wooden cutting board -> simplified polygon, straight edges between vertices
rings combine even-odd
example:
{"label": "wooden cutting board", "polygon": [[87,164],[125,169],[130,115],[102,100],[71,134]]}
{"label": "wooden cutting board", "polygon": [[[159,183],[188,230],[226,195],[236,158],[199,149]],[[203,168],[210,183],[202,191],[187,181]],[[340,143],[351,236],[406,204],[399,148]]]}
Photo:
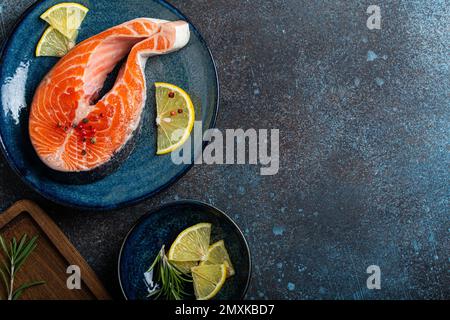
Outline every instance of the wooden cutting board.
{"label": "wooden cutting board", "polygon": [[[48,215],[33,202],[26,200],[21,200],[0,215],[0,233],[8,243],[13,236],[19,239],[26,233],[30,238],[38,235],[37,246],[16,276],[17,285],[35,280],[44,280],[46,284],[30,288],[23,293],[21,300],[106,300],[111,298],[91,268],[54,222],[50,219]],[[67,286],[67,279],[71,274],[66,273],[69,265],[78,265],[81,272],[81,289],[70,290]],[[5,289],[0,281],[0,298],[5,299]],[[4,261],[5,257],[0,249],[0,259]]]}

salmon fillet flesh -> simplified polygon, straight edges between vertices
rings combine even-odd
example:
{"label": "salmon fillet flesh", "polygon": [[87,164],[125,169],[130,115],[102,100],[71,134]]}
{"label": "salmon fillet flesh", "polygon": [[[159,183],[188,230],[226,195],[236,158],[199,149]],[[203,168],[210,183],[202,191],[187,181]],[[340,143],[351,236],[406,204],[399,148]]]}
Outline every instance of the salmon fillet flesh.
{"label": "salmon fillet flesh", "polygon": [[[120,153],[119,165],[133,149],[128,146],[140,127],[141,117],[145,105],[147,91],[144,70],[147,59],[152,56],[166,54],[181,49],[188,43],[190,37],[189,24],[183,21],[170,22],[162,20],[146,18],[139,18],[111,28],[80,43],[59,61],[44,78],[36,90],[32,104],[29,120],[29,133],[32,144],[40,159],[52,170],[64,173],[87,173],[95,171],[109,172],[108,168]],[[108,75],[124,57],[127,57],[111,90],[101,98],[99,94]]]}

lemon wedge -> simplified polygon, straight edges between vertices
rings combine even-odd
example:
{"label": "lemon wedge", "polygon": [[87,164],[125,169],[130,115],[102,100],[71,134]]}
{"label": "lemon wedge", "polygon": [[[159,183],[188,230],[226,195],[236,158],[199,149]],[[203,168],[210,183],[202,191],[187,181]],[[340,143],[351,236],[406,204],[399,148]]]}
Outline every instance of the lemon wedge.
{"label": "lemon wedge", "polygon": [[210,246],[208,250],[207,259],[201,262],[200,265],[223,264],[226,266],[227,272],[227,277],[234,276],[235,272],[228,253],[223,240],[220,240]]}
{"label": "lemon wedge", "polygon": [[184,144],[189,137],[193,127],[195,119],[195,110],[190,96],[182,89],[172,84],[158,82],[155,83],[156,91],[157,116],[156,120],[157,128],[157,154],[161,155],[169,153],[177,149]]}
{"label": "lemon wedge", "polygon": [[209,300],[213,298],[220,291],[222,287],[225,282],[227,274],[226,267],[223,263],[218,265],[206,265],[194,267],[192,269],[192,275],[193,279],[194,291],[197,300]]}
{"label": "lemon wedge", "polygon": [[39,17],[48,23],[62,34],[69,39],[74,39],[76,33],[84,19],[89,10],[89,9],[80,4],[76,3],[61,3],[51,7]]}
{"label": "lemon wedge", "polygon": [[167,256],[170,261],[201,261],[206,260],[209,246],[211,230],[211,223],[200,223],[186,229],[180,233],[172,245]]}
{"label": "lemon wedge", "polygon": [[37,57],[41,56],[45,56],[62,57],[75,46],[75,40],[67,38],[57,30],[50,26],[44,32],[40,40],[37,45],[35,53]]}

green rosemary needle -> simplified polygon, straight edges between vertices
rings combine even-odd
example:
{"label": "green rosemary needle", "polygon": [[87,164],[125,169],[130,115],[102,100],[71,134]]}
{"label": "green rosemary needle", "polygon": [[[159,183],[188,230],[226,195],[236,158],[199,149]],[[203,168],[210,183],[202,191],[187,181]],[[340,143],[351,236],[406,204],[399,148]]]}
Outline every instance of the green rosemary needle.
{"label": "green rosemary needle", "polygon": [[34,281],[29,283],[25,283],[21,285],[15,290],[15,276],[30,255],[36,247],[37,236],[33,237],[30,241],[27,242],[27,235],[23,235],[19,242],[13,237],[8,247],[8,245],[2,236],[0,236],[0,247],[4,254],[4,255],[8,262],[2,261],[0,268],[0,276],[4,284],[8,300],[18,300],[25,290],[38,285],[46,283],[42,281]]}
{"label": "green rosemary needle", "polygon": [[147,297],[150,297],[154,299],[180,300],[189,295],[184,288],[186,283],[193,282],[190,276],[184,274],[168,260],[165,254],[165,246],[162,247],[154,261],[147,272],[145,273],[146,279],[146,283],[148,287],[149,293]]}

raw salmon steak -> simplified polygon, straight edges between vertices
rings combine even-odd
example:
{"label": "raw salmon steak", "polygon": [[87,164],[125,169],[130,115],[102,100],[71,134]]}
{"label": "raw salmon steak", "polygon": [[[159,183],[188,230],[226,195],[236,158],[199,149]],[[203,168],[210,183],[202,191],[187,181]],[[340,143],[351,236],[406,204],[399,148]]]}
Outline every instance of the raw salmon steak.
{"label": "raw salmon steak", "polygon": [[[109,29],[80,43],[58,62],[44,78],[38,87],[32,103],[29,121],[29,132],[32,144],[40,159],[54,171],[66,173],[91,173],[95,171],[107,172],[113,162],[122,162],[132,150],[130,146],[140,127],[141,117],[146,101],[146,84],[144,70],[147,59],[151,56],[166,54],[180,49],[188,43],[190,35],[188,23],[181,21],[171,22],[155,19],[139,18]],[[101,98],[99,94],[108,75],[128,54],[111,90]]]}

